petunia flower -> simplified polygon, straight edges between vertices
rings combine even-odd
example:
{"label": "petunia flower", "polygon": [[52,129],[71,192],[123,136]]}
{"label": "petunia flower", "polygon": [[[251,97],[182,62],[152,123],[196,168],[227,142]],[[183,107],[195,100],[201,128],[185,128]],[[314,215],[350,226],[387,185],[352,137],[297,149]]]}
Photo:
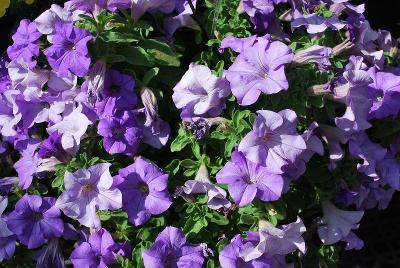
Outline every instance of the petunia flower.
{"label": "petunia flower", "polygon": [[289,85],[285,75],[284,66],[292,61],[293,55],[291,49],[280,41],[271,42],[269,39],[265,38],[257,38],[257,42],[252,46],[247,48],[238,55],[235,61],[225,73],[226,79],[230,82],[233,95],[236,97],[240,105],[250,105],[256,102],[261,93],[268,94],[273,94],[288,89]]}
{"label": "petunia flower", "polygon": [[358,223],[363,216],[364,212],[362,211],[348,211],[340,210],[331,203],[326,201],[322,203],[324,216],[321,220],[321,224],[318,229],[318,233],[321,240],[325,245],[330,245],[335,243],[348,236],[351,230],[358,228]]}
{"label": "petunia flower", "polygon": [[201,268],[204,262],[203,249],[200,245],[192,245],[187,242],[184,234],[179,228],[168,226],[158,235],[153,245],[142,253],[145,268],[155,268],[182,267]]}
{"label": "petunia flower", "polygon": [[301,64],[308,63],[316,63],[318,67],[319,70],[323,72],[329,71],[331,64],[329,59],[332,54],[333,50],[330,48],[317,45],[314,45],[310,47],[296,52],[293,58],[293,63],[301,65]]}
{"label": "petunia flower", "polygon": [[89,32],[83,29],[74,27],[73,23],[65,22],[56,22],[54,36],[50,39],[51,46],[44,51],[50,65],[53,69],[63,76],[68,76],[69,71],[78,76],[83,77],[88,73],[91,60],[88,54],[87,44],[92,38]]}
{"label": "petunia flower", "polygon": [[98,134],[103,137],[103,145],[106,151],[111,154],[122,153],[131,156],[135,154],[139,146],[141,137],[141,130],[138,125],[135,119],[133,114],[126,111],[125,112],[121,112],[112,117],[105,117],[100,119],[98,126]]}
{"label": "petunia flower", "polygon": [[135,22],[136,21],[138,20],[147,12],[153,12],[160,11],[164,13],[171,13],[174,9],[176,0],[134,0],[132,1],[131,12],[131,16]]}
{"label": "petunia flower", "polygon": [[52,133],[51,133],[49,137],[42,142],[38,147],[38,157],[41,158],[55,157],[56,158],[60,161],[64,163],[68,163],[71,159],[71,155],[63,149],[61,142],[62,136],[61,134],[56,131]]}
{"label": "petunia flower", "polygon": [[297,121],[297,115],[291,110],[283,110],[278,113],[266,110],[257,111],[258,115],[253,125],[253,130],[251,131],[243,138],[238,147],[238,151],[242,152],[248,160],[265,167],[272,173],[277,174],[282,174],[283,172],[282,167],[287,164],[294,163],[296,159],[307,147],[303,138],[298,134],[296,129]]}
{"label": "petunia flower", "polygon": [[16,239],[17,239],[13,232],[11,232],[7,226],[7,224],[5,218],[3,214],[8,204],[8,198],[5,196],[0,196],[0,260],[6,259],[10,259],[13,255],[15,250]]}
{"label": "petunia flower", "polygon": [[[199,30],[201,29],[196,21],[192,18],[193,12],[188,2],[188,0],[176,0],[176,4],[175,9],[177,11],[178,15],[173,17],[167,17],[164,21],[163,27],[166,33],[167,37],[172,37],[175,32],[178,28],[185,27],[190,28],[194,30]],[[195,8],[198,0],[193,0],[192,3]]]}
{"label": "petunia flower", "polygon": [[334,16],[327,18],[322,17],[315,13],[311,13],[313,14],[308,14],[304,15],[296,16],[295,17],[291,24],[292,31],[297,28],[304,26],[309,34],[313,34],[322,33],[327,29],[338,30],[343,29],[346,25],[346,24],[340,21],[337,16],[334,15]]}
{"label": "petunia flower", "polygon": [[20,93],[16,90],[8,90],[0,94],[0,133],[5,137],[13,137],[17,135],[17,127],[20,122],[22,118],[22,113],[15,113],[15,99]]}
{"label": "petunia flower", "polygon": [[128,9],[131,5],[131,0],[71,0],[71,9],[74,10],[76,9],[81,10],[88,12],[98,13],[103,10],[107,10],[113,12],[114,12],[118,9]]}
{"label": "petunia flower", "polygon": [[45,268],[49,267],[56,268],[65,268],[65,266],[63,254],[59,239],[55,238],[54,238],[49,241],[47,245],[43,247],[40,251],[35,253],[34,259],[36,260],[36,268]]}
{"label": "petunia flower", "polygon": [[390,116],[395,116],[399,114],[400,108],[400,76],[394,74],[389,72],[378,72],[376,68],[373,67],[367,70],[373,81],[369,86],[369,98],[373,100],[372,106],[369,111],[368,117],[371,119],[381,119]]}
{"label": "petunia flower", "polygon": [[77,220],[84,226],[92,228],[97,228],[101,225],[99,219],[96,213],[96,209],[101,210],[115,210],[122,207],[122,195],[120,191],[113,186],[113,179],[108,168],[112,165],[104,162],[104,164],[97,164],[86,169],[81,169],[73,173],[66,171],[64,177],[64,182],[65,190],[59,197],[56,203],[56,207],[60,208],[64,213],[67,216]]}
{"label": "petunia flower", "polygon": [[225,101],[230,93],[229,83],[223,78],[216,77],[207,66],[194,64],[192,63],[187,71],[173,90],[174,92],[172,97],[176,107],[182,109],[181,116],[183,118],[200,117],[215,117],[221,114],[223,109],[225,108]]}
{"label": "petunia flower", "polygon": [[37,29],[35,22],[31,22],[26,19],[21,20],[18,28],[16,32],[12,37],[13,43],[7,50],[8,57],[12,60],[18,61],[22,60],[31,68],[36,67],[36,62],[35,58],[39,56],[39,47],[38,40],[42,35]]}
{"label": "petunia flower", "polygon": [[246,261],[254,260],[260,257],[265,254],[270,257],[277,255],[285,255],[293,252],[299,250],[304,254],[306,250],[305,242],[302,236],[306,229],[301,219],[298,217],[296,221],[292,223],[278,227],[274,227],[270,222],[260,221],[259,226],[259,242],[256,246],[248,247],[244,249],[240,252],[240,256]]}
{"label": "petunia flower", "polygon": [[138,157],[133,164],[120,170],[115,180],[123,182],[118,185],[118,188],[122,191],[123,201],[123,209],[128,212],[129,221],[136,226],[141,225],[148,221],[152,215],[157,215],[166,211],[172,203],[170,195],[167,188],[168,179],[168,175],[155,165],[149,161],[141,157]]}
{"label": "petunia flower", "polygon": [[351,250],[356,249],[354,250],[359,250],[364,247],[364,243],[354,232],[350,231],[350,232],[347,236],[342,239],[346,244],[345,250]]}
{"label": "petunia flower", "polygon": [[240,235],[236,235],[223,249],[219,254],[219,261],[222,268],[240,267],[249,268],[270,268],[275,267],[271,264],[273,263],[272,259],[268,257],[264,254],[257,258],[249,261],[245,261],[241,256],[241,251],[247,247],[256,245],[258,241],[254,241],[250,239],[243,239]]}
{"label": "petunia flower", "polygon": [[125,254],[126,253],[120,250],[121,246],[114,241],[110,233],[106,230],[102,228],[89,236],[86,241],[82,242],[78,247],[73,250],[70,257],[72,264],[76,267],[104,268],[108,265],[117,263],[116,255],[130,255],[129,253]]}
{"label": "petunia flower", "polygon": [[45,240],[61,236],[63,232],[64,224],[61,218],[60,219],[61,214],[60,210],[55,206],[56,198],[46,197],[43,198],[39,196],[26,194],[16,203],[14,211],[9,214],[7,221],[7,225],[12,232],[18,236],[18,239],[30,249],[37,248],[44,244]]}
{"label": "petunia flower", "polygon": [[85,134],[88,127],[92,123],[82,111],[83,107],[80,105],[69,114],[64,116],[63,120],[47,128],[47,132],[51,134],[56,131],[61,134],[62,134],[61,143],[64,149],[70,154],[74,154],[78,151],[80,143],[81,137]]}
{"label": "petunia flower", "polygon": [[252,162],[245,158],[246,157],[242,153],[235,150],[231,156],[231,160],[217,173],[216,178],[218,183],[223,183],[228,184],[228,191],[238,206],[242,207],[251,203],[255,197],[256,197],[265,202],[278,200],[280,198],[284,182],[282,176],[270,173],[268,169],[258,164]]}
{"label": "petunia flower", "polygon": [[137,103],[137,97],[134,90],[135,85],[135,81],[130,75],[124,74],[118,71],[114,70],[110,70],[105,73],[104,88],[100,95],[100,99],[95,103],[96,111],[100,117],[109,116],[115,115],[114,114],[119,111],[130,110],[135,110]]}

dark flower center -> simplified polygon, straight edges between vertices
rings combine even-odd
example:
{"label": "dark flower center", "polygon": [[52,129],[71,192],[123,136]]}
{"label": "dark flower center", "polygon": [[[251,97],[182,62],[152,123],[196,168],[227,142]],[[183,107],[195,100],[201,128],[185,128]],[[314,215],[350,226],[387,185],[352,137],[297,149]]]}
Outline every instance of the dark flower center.
{"label": "dark flower center", "polygon": [[43,218],[43,214],[40,212],[33,212],[32,215],[33,218],[36,219],[42,219]]}
{"label": "dark flower center", "polygon": [[383,92],[379,92],[376,96],[377,101],[382,101],[384,99],[384,95]]}
{"label": "dark flower center", "polygon": [[83,191],[86,192],[90,192],[92,189],[92,185],[88,184],[85,184],[83,187]]}
{"label": "dark flower center", "polygon": [[265,143],[269,142],[271,139],[272,135],[268,133],[262,137],[262,141]]}
{"label": "dark flower center", "polygon": [[139,186],[139,190],[143,193],[148,194],[149,192],[149,188],[147,184],[143,184]]}
{"label": "dark flower center", "polygon": [[109,92],[113,94],[116,93],[118,93],[120,90],[120,86],[118,85],[114,85],[116,84],[112,85],[109,87]]}
{"label": "dark flower center", "polygon": [[114,128],[113,131],[113,135],[117,138],[123,137],[122,136],[124,132],[121,126]]}

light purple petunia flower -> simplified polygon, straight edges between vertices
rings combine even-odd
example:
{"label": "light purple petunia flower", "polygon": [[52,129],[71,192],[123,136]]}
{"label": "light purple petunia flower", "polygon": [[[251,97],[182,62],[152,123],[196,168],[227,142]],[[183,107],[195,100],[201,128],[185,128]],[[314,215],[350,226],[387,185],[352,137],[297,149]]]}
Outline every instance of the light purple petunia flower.
{"label": "light purple petunia flower", "polygon": [[278,41],[272,42],[266,37],[257,39],[253,46],[247,48],[238,55],[235,61],[225,73],[226,78],[230,82],[233,95],[236,97],[240,105],[250,105],[256,102],[261,93],[268,94],[273,94],[283,90],[287,90],[289,85],[285,75],[284,65],[292,62],[293,54],[290,48],[281,42]]}
{"label": "light purple petunia flower", "polygon": [[99,219],[96,213],[96,209],[101,210],[115,210],[122,207],[122,195],[120,191],[113,186],[113,179],[108,168],[112,165],[104,162],[104,164],[97,164],[86,169],[81,169],[73,173],[66,171],[64,178],[65,191],[60,196],[57,200],[56,206],[62,210],[66,216],[70,217],[77,220],[84,226],[92,228],[97,228],[101,225]]}
{"label": "light purple petunia flower", "polygon": [[82,242],[77,248],[75,248],[70,257],[72,264],[76,267],[104,268],[108,265],[117,263],[116,255],[127,256],[131,253],[125,253],[122,247],[121,249],[122,244],[116,243],[113,239],[110,233],[106,230],[102,228],[89,236],[86,241]]}
{"label": "light purple petunia flower", "polygon": [[252,36],[244,38],[238,38],[233,36],[229,36],[225,38],[221,41],[221,44],[219,50],[222,54],[223,53],[225,48],[230,48],[234,51],[238,53],[242,53],[244,51],[248,48],[253,46],[257,41],[258,40],[262,38],[270,39],[270,36],[258,37],[255,35]]}
{"label": "light purple petunia flower", "polygon": [[[165,19],[164,18],[164,22],[163,27],[166,33],[167,37],[172,37],[175,32],[178,28],[185,27],[190,28],[196,30],[200,30],[200,28],[198,24],[192,17],[193,12],[188,2],[188,0],[176,0],[176,4],[175,9],[177,11],[178,15],[173,17],[169,17]],[[192,0],[193,6],[196,7],[197,1],[198,0]]]}
{"label": "light purple petunia flower", "polygon": [[61,134],[62,134],[61,143],[64,149],[69,153],[73,155],[78,151],[80,143],[81,138],[85,134],[88,127],[92,123],[82,111],[83,107],[80,105],[70,113],[64,116],[63,120],[47,128],[48,133],[52,133],[56,131]]}
{"label": "light purple petunia flower", "polygon": [[61,214],[60,210],[55,206],[56,198],[46,197],[42,198],[39,196],[26,194],[16,203],[14,211],[9,214],[7,221],[7,225],[12,232],[17,235],[20,241],[30,249],[37,248],[44,244],[45,240],[61,236],[64,228],[64,224],[61,218],[60,219]]}
{"label": "light purple petunia flower", "polygon": [[0,95],[0,133],[5,137],[15,137],[18,133],[17,127],[23,116],[19,113],[15,113],[15,99],[19,94],[19,92],[15,90],[7,90]]}
{"label": "light purple petunia flower", "polygon": [[265,254],[269,257],[272,257],[278,255],[285,255],[293,252],[299,250],[304,254],[306,250],[306,247],[304,239],[301,235],[307,230],[303,223],[301,219],[298,216],[297,221],[280,227],[275,227],[270,223],[265,221],[261,221],[259,225],[259,242],[255,246],[247,247],[240,252],[240,256],[246,261],[254,260],[260,257]]}
{"label": "light purple petunia flower", "polygon": [[331,57],[333,50],[330,48],[317,45],[314,45],[310,47],[296,52],[293,58],[293,63],[300,64],[309,63],[307,62],[316,63],[317,65],[319,70],[324,72],[329,71],[329,69],[331,65],[329,58]]}
{"label": "light purple petunia flower", "polygon": [[36,150],[41,142],[35,139],[31,139],[26,141],[26,145],[24,149],[20,150],[21,154],[21,158],[16,162],[15,161],[14,167],[17,172],[19,179],[19,186],[23,189],[27,189],[31,185],[34,175],[36,175],[38,168],[40,159],[36,152]]}
{"label": "light purple petunia flower", "polygon": [[141,157],[138,157],[133,164],[125,168],[119,170],[119,173],[114,180],[122,182],[118,186],[122,193],[123,199],[123,209],[128,212],[129,221],[136,225],[136,226],[141,225],[148,221],[152,215],[157,215],[166,211],[172,203],[170,195],[167,188],[168,178],[168,174],[165,173],[153,163]]}
{"label": "light purple petunia flower", "polygon": [[10,59],[5,55],[1,56],[0,57],[0,93],[3,93],[10,88],[11,82],[10,77],[8,73],[8,68],[7,68],[10,61]]}
{"label": "light purple petunia flower", "polygon": [[209,179],[208,171],[206,167],[203,163],[199,169],[196,175],[194,180],[189,180],[185,182],[184,186],[177,188],[178,192],[183,191],[180,195],[187,194],[185,195],[196,194],[207,194],[208,198],[207,202],[207,206],[212,209],[217,210],[223,208],[228,208],[232,205],[227,199],[225,190],[213,184]]}
{"label": "light purple petunia flower", "polygon": [[5,218],[3,214],[8,204],[8,198],[5,196],[0,196],[0,260],[6,259],[10,259],[13,255],[15,250],[16,238],[16,237],[13,232],[11,232],[7,226],[7,224]]}
{"label": "light purple petunia flower", "polygon": [[62,249],[60,244],[60,240],[56,238],[52,238],[54,239],[50,239],[50,240],[46,246],[42,247],[39,251],[35,253],[34,258],[36,261],[36,268],[45,268],[49,267],[56,268],[65,268],[65,261],[63,255]]}
{"label": "light purple petunia flower", "polygon": [[132,1],[131,12],[131,16],[134,20],[135,21],[139,20],[146,12],[153,12],[160,11],[164,13],[171,13],[174,9],[176,0],[134,0]]}
{"label": "light purple petunia flower", "polygon": [[93,38],[88,31],[74,27],[73,23],[65,22],[56,22],[54,35],[50,41],[53,44],[43,52],[45,54],[51,67],[62,76],[67,76],[69,72],[81,77],[85,76],[89,70],[89,66],[91,61],[88,52],[87,43]]}
{"label": "light purple petunia flower", "polygon": [[115,114],[113,117],[105,117],[99,120],[98,128],[98,134],[103,137],[103,145],[106,151],[111,154],[122,153],[131,156],[135,154],[140,144],[141,134],[141,130],[138,125],[132,113],[126,111]]}
{"label": "light purple petunia flower", "polygon": [[14,42],[7,50],[8,57],[12,60],[18,61],[22,60],[31,68],[36,67],[36,62],[35,58],[39,56],[39,47],[38,40],[42,35],[37,29],[35,22],[31,22],[26,19],[20,21],[20,23],[16,33],[12,37]]}
{"label": "light purple petunia flower", "polygon": [[251,203],[255,197],[256,197],[265,202],[278,200],[281,195],[284,182],[282,176],[270,173],[268,168],[264,167],[259,164],[254,163],[245,158],[244,154],[235,150],[231,156],[231,160],[217,173],[216,178],[218,183],[228,184],[228,190],[235,202],[241,207],[245,206]]}
{"label": "light purple petunia flower", "polygon": [[257,258],[249,261],[245,261],[241,256],[242,249],[249,247],[257,245],[258,241],[254,241],[251,239],[243,239],[240,235],[236,235],[224,248],[219,254],[219,261],[222,268],[242,267],[245,268],[273,268],[272,263],[272,259],[267,257],[266,254],[264,254]]}
{"label": "light purple petunia flower", "polygon": [[291,24],[292,31],[297,28],[304,26],[306,27],[308,33],[311,34],[315,34],[324,32],[327,29],[338,30],[343,29],[346,25],[346,24],[340,21],[337,16],[334,15],[334,16],[327,18],[322,17],[315,13],[311,13],[313,14],[308,14],[304,15],[296,16],[295,17]]}
{"label": "light purple petunia flower", "polygon": [[68,163],[71,159],[72,158],[70,154],[64,150],[61,143],[62,135],[55,131],[46,139],[38,146],[38,157],[41,158],[55,157],[55,158],[64,163]]}
{"label": "light purple petunia flower", "polygon": [[88,12],[98,13],[103,10],[107,10],[113,12],[114,12],[118,9],[128,9],[131,5],[131,0],[71,0],[71,9],[74,10],[76,9],[81,10]]}
{"label": "light purple petunia flower", "polygon": [[204,262],[203,251],[203,247],[199,245],[192,245],[187,242],[184,234],[179,228],[168,226],[158,235],[153,245],[142,253],[145,268],[157,268],[180,267],[202,268]]}
{"label": "light purple petunia flower", "polygon": [[173,89],[174,92],[172,97],[176,107],[182,109],[181,118],[204,117],[215,117],[221,114],[221,113],[225,107],[225,101],[230,93],[229,83],[223,78],[216,77],[207,66],[194,64],[193,63],[189,65],[189,69],[184,75],[179,83]]}
{"label": "light purple petunia flower", "polygon": [[322,203],[324,216],[321,220],[321,224],[318,229],[318,233],[321,240],[325,245],[330,245],[335,243],[347,237],[352,230],[358,228],[358,223],[363,216],[364,212],[362,211],[348,211],[340,210],[331,203],[326,201]]}
{"label": "light purple petunia flower", "polygon": [[135,82],[133,78],[129,75],[121,73],[115,70],[110,70],[105,73],[104,90],[100,92],[101,98],[96,103],[96,112],[101,116],[110,116],[114,115],[117,111],[131,110],[135,110],[137,103],[137,97],[134,90]]}
{"label": "light purple petunia flower", "polygon": [[354,232],[350,231],[348,235],[342,239],[346,244],[345,250],[351,250],[356,249],[354,250],[359,250],[364,247],[364,243]]}
{"label": "light purple petunia flower", "polygon": [[369,119],[381,119],[390,116],[394,116],[398,115],[400,108],[400,76],[394,74],[389,72],[378,72],[376,68],[373,67],[368,70],[368,72],[374,82],[369,85],[369,98],[373,100],[372,106],[369,112]]}
{"label": "light purple petunia flower", "polygon": [[257,163],[267,168],[271,173],[278,174],[283,174],[282,166],[295,162],[297,157],[307,148],[305,141],[297,132],[296,128],[297,122],[297,117],[294,111],[286,109],[288,110],[283,110],[278,113],[266,110],[257,111],[258,115],[253,125],[253,130],[246,135],[240,143],[238,147],[238,151],[242,152],[249,161]]}

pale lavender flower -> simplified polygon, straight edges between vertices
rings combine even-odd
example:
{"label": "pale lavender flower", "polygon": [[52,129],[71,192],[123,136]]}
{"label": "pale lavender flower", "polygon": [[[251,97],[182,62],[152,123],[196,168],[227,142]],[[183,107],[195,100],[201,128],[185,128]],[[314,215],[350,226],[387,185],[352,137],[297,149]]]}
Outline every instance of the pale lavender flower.
{"label": "pale lavender flower", "polygon": [[335,243],[341,240],[346,237],[350,234],[351,230],[358,228],[358,223],[363,216],[364,212],[362,211],[347,211],[341,210],[334,206],[331,202],[325,201],[322,205],[324,215],[320,223],[321,224],[318,229],[318,233],[321,240],[325,245],[330,245]]}
{"label": "pale lavender flower", "polygon": [[81,169],[73,173],[66,171],[64,178],[65,191],[61,194],[56,203],[56,207],[60,208],[64,213],[67,216],[77,220],[83,225],[92,228],[96,228],[100,226],[100,222],[98,217],[96,214],[96,209],[101,210],[115,210],[122,207],[122,195],[120,191],[113,186],[113,179],[108,168],[112,165],[104,162],[104,164],[97,164],[86,169]]}
{"label": "pale lavender flower", "polygon": [[250,105],[256,102],[261,93],[268,94],[273,94],[283,90],[287,90],[289,85],[285,75],[284,65],[292,62],[293,54],[290,48],[281,42],[278,41],[272,42],[267,38],[258,38],[254,45],[243,50],[237,57],[235,61],[225,73],[226,79],[230,82],[233,95],[236,97],[240,105]]}
{"label": "pale lavender flower", "polygon": [[15,250],[16,238],[16,237],[13,232],[10,231],[7,225],[5,218],[3,214],[8,204],[8,198],[5,196],[0,196],[0,260],[6,259],[10,259],[13,255]]}
{"label": "pale lavender flower", "polygon": [[271,223],[264,221],[260,221],[259,226],[259,242],[254,246],[247,247],[240,252],[240,256],[246,261],[254,260],[266,254],[269,258],[278,255],[285,255],[293,252],[299,250],[304,254],[306,250],[306,247],[304,239],[301,235],[307,230],[299,216],[296,221],[292,223],[278,227],[274,227]]}
{"label": "pale lavender flower", "polygon": [[160,11],[164,13],[171,13],[174,9],[176,0],[134,0],[132,1],[131,12],[131,16],[134,20],[135,21],[139,20],[146,12],[153,12]]}
{"label": "pale lavender flower", "polygon": [[230,93],[229,83],[223,78],[216,77],[207,66],[194,64],[193,63],[189,65],[189,69],[184,75],[181,80],[174,88],[174,92],[172,97],[176,107],[182,109],[181,118],[202,117],[214,117],[220,115],[225,106],[225,101]]}
{"label": "pale lavender flower", "polygon": [[131,5],[131,0],[71,0],[71,9],[76,10],[74,9],[82,10],[88,12],[93,12],[96,14],[103,10],[107,10],[113,12],[114,12],[118,9],[128,9]]}
{"label": "pale lavender flower", "polygon": [[235,202],[241,207],[245,206],[251,203],[255,197],[260,199],[265,202],[278,200],[281,195],[283,187],[283,176],[270,173],[268,168],[264,167],[259,164],[254,163],[245,158],[242,153],[235,150],[231,156],[231,160],[217,173],[216,178],[218,183],[223,183],[228,184],[228,190]]}
{"label": "pale lavender flower", "polygon": [[294,19],[291,24],[292,31],[297,28],[304,26],[309,34],[315,34],[324,32],[325,30],[329,28],[333,30],[338,30],[343,29],[346,25],[346,24],[340,21],[337,16],[333,16],[328,18],[325,18],[320,16],[315,13],[311,13],[313,14],[310,14],[294,16]]}
{"label": "pale lavender flower", "polygon": [[329,71],[331,64],[329,59],[333,52],[331,48],[317,45],[314,45],[310,47],[296,52],[293,58],[293,63],[300,64],[309,63],[307,62],[316,63],[317,65],[319,70],[322,71]]}
{"label": "pale lavender flower", "polygon": [[282,166],[294,163],[296,159],[307,147],[303,138],[298,134],[296,129],[297,121],[297,115],[291,110],[283,110],[278,113],[266,110],[257,111],[258,115],[253,125],[253,130],[246,135],[240,143],[238,147],[238,151],[242,152],[248,160],[266,167],[271,173],[278,174],[283,174]]}
{"label": "pale lavender flower", "polygon": [[52,133],[56,131],[61,134],[62,134],[61,143],[64,149],[71,154],[75,154],[79,149],[80,141],[82,137],[86,132],[87,128],[92,122],[88,119],[86,115],[82,113],[82,106],[80,105],[71,112],[71,113],[65,116],[62,121],[58,122],[50,127],[47,128],[48,133]]}
{"label": "pale lavender flower", "polygon": [[[167,36],[172,37],[175,32],[178,28],[185,27],[190,28],[196,30],[200,30],[200,28],[196,21],[192,18],[193,11],[192,10],[188,2],[188,0],[176,0],[176,4],[175,8],[178,14],[177,16],[173,17],[169,17],[164,20],[164,26],[163,26],[167,35]],[[198,0],[192,0],[193,6],[196,7],[197,1]]]}

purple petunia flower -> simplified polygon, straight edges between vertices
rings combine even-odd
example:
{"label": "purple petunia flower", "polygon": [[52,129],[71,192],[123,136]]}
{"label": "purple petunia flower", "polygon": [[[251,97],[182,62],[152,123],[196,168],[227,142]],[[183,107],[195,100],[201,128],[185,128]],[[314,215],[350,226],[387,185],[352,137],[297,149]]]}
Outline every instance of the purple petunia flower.
{"label": "purple petunia flower", "polygon": [[115,242],[114,241],[110,233],[106,230],[102,228],[89,236],[86,241],[82,242],[77,248],[75,248],[70,257],[72,264],[76,267],[104,268],[108,265],[117,263],[116,255],[128,256],[130,253],[125,253],[120,244]]}
{"label": "purple petunia flower", "polygon": [[39,148],[38,152],[38,157],[41,158],[54,157],[65,164],[71,160],[71,155],[63,149],[61,142],[62,136],[61,134],[56,131],[55,131],[37,147]]}
{"label": "purple petunia flower", "polygon": [[0,260],[6,259],[10,259],[13,255],[15,250],[16,238],[16,236],[11,232],[7,226],[7,224],[5,218],[3,214],[8,204],[8,198],[5,196],[0,196]]}
{"label": "purple petunia flower", "polygon": [[372,106],[369,112],[369,119],[381,119],[390,115],[395,116],[399,113],[400,107],[400,76],[387,72],[378,72],[376,68],[374,67],[367,70],[373,81],[369,86],[369,98],[373,100]]}
{"label": "purple petunia flower", "polygon": [[313,14],[308,14],[304,15],[294,16],[294,19],[291,24],[292,31],[297,28],[304,26],[306,27],[308,33],[311,34],[315,34],[324,32],[327,29],[338,30],[343,29],[346,25],[346,24],[340,21],[337,16],[334,15],[334,16],[327,18],[322,17],[315,13],[311,13]]}
{"label": "purple petunia flower", "polygon": [[329,71],[331,64],[329,59],[333,52],[331,48],[317,45],[314,45],[310,47],[296,52],[293,58],[293,63],[300,64],[309,63],[307,62],[316,63],[317,65],[319,70],[324,72]]}
{"label": "purple petunia flower", "polygon": [[141,130],[136,122],[133,114],[126,111],[125,112],[121,112],[112,117],[105,117],[101,119],[98,125],[98,134],[103,137],[103,145],[106,151],[111,154],[122,153],[131,156],[135,154],[139,146],[141,137]]}
{"label": "purple petunia flower", "polygon": [[237,99],[240,105],[250,105],[256,102],[261,93],[268,94],[273,94],[283,90],[287,90],[289,86],[285,74],[284,65],[292,61],[293,54],[290,48],[281,42],[278,41],[272,42],[267,38],[257,38],[257,42],[252,46],[247,48],[238,55],[235,61],[225,73],[227,79],[230,83],[232,92]]}
{"label": "purple petunia flower", "polygon": [[359,250],[364,247],[364,243],[354,232],[350,231],[350,232],[347,236],[342,239],[346,244],[346,245],[345,249],[348,250],[353,250],[351,249]]}
{"label": "purple petunia flower", "polygon": [[113,179],[108,168],[112,165],[104,162],[104,164],[97,164],[86,169],[81,169],[73,173],[66,171],[64,177],[65,190],[56,201],[56,206],[62,210],[66,216],[70,217],[77,220],[83,225],[92,228],[96,228],[100,226],[100,222],[98,217],[96,214],[96,209],[101,210],[115,210],[122,207],[122,195],[120,191],[113,186]]}
{"label": "purple petunia flower", "polygon": [[[307,230],[299,216],[295,222],[279,227],[274,227],[270,222],[260,221],[259,226],[259,242],[254,246],[247,247],[240,252],[240,256],[246,261],[254,260],[261,257],[265,254],[269,257],[273,257],[277,255],[285,255],[293,252],[299,249],[304,254],[306,250],[305,242],[302,234]],[[253,234],[249,231],[249,235]]]}
{"label": "purple petunia flower", "polygon": [[67,76],[71,72],[76,75],[82,77],[88,73],[91,60],[88,54],[87,44],[92,38],[88,31],[74,27],[73,23],[65,22],[56,22],[54,35],[50,41],[52,44],[44,53],[47,57],[48,61],[52,68],[62,76]]}
{"label": "purple petunia flower", "polygon": [[[200,28],[197,22],[192,18],[193,12],[188,2],[188,0],[176,0],[176,4],[175,9],[177,11],[178,15],[174,17],[169,17],[165,19],[164,18],[164,22],[163,27],[166,33],[167,37],[172,37],[176,30],[181,27],[186,27],[190,28],[194,30],[200,30]],[[193,0],[192,2],[194,7],[196,7],[197,1],[198,0]]]}
{"label": "purple petunia flower", "polygon": [[182,109],[181,118],[202,117],[215,117],[221,114],[222,111],[225,107],[225,100],[230,93],[229,84],[225,79],[215,76],[207,66],[194,64],[193,63],[189,65],[189,69],[184,75],[181,80],[174,88],[174,92],[172,97],[176,107]]}
{"label": "purple petunia flower", "polygon": [[240,143],[238,147],[238,151],[242,152],[249,161],[257,163],[267,168],[271,173],[278,174],[283,174],[282,166],[295,162],[297,157],[307,148],[305,141],[297,132],[296,128],[297,122],[297,117],[294,111],[286,109],[288,110],[283,110],[278,113],[266,110],[257,111],[258,115],[253,125],[253,130],[246,135]]}
{"label": "purple petunia flower", "polygon": [[43,247],[39,252],[35,253],[34,259],[36,260],[36,268],[45,268],[49,267],[56,268],[65,268],[65,266],[63,254],[59,239],[55,238],[53,238],[48,242],[47,246]]}
{"label": "purple petunia flower", "polygon": [[137,226],[143,224],[149,220],[151,216],[160,214],[166,211],[172,203],[170,195],[167,189],[168,175],[155,165],[149,161],[139,156],[135,161],[135,163],[125,168],[119,170],[116,180],[122,182],[118,187],[123,194],[123,209],[127,211],[130,222]]}
{"label": "purple petunia flower", "polygon": [[110,116],[114,115],[117,111],[131,110],[135,110],[137,103],[137,97],[134,91],[135,83],[134,79],[129,75],[121,73],[115,70],[110,70],[105,73],[104,90],[100,94],[102,99],[96,102],[96,110],[99,116]]}
{"label": "purple petunia flower", "polygon": [[2,93],[9,89],[11,82],[8,72],[8,68],[7,67],[10,61],[8,57],[5,54],[4,56],[0,56],[0,93]]}
{"label": "purple petunia flower", "polygon": [[255,197],[260,199],[265,202],[278,200],[280,198],[284,182],[282,176],[270,173],[268,169],[258,164],[252,162],[245,158],[246,157],[242,153],[235,150],[232,154],[231,159],[217,174],[216,177],[218,183],[223,183],[228,184],[228,189],[230,194],[236,203],[241,207],[245,206],[251,203]]}
{"label": "purple petunia flower", "polygon": [[324,215],[321,220],[321,224],[318,229],[318,233],[321,240],[325,245],[330,245],[335,243],[339,241],[349,235],[350,231],[358,228],[358,223],[363,216],[364,212],[362,211],[347,211],[341,210],[336,207],[330,202],[323,202],[322,204]]}
{"label": "purple petunia flower", "polygon": [[61,214],[60,210],[55,206],[56,198],[46,197],[42,198],[39,196],[26,194],[15,204],[15,210],[11,212],[7,220],[7,225],[12,232],[18,236],[19,240],[29,248],[29,249],[36,248],[44,244],[45,240],[61,236],[64,228],[64,224],[61,218],[60,219]]}
{"label": "purple petunia flower", "polygon": [[204,262],[203,251],[203,247],[199,245],[192,245],[187,242],[184,234],[179,228],[168,226],[158,235],[153,245],[142,253],[145,268],[157,268],[182,267],[201,268]]}
{"label": "purple petunia flower", "polygon": [[247,247],[256,245],[258,241],[255,241],[250,238],[244,239],[240,235],[236,235],[230,242],[230,243],[226,245],[219,255],[219,261],[222,268],[242,267],[245,268],[272,268],[272,259],[267,257],[266,254],[263,255],[258,258],[248,261],[246,261],[242,258],[240,253]]}
{"label": "purple petunia flower", "polygon": [[20,25],[19,26],[16,33],[12,37],[14,42],[7,50],[8,57],[12,60],[18,61],[22,60],[31,68],[36,67],[36,60],[32,58],[39,56],[39,49],[38,40],[42,35],[37,29],[35,22],[31,22],[25,19],[20,21]]}
{"label": "purple petunia flower", "polygon": [[174,9],[176,0],[134,0],[132,1],[131,12],[131,16],[134,20],[135,21],[139,20],[146,12],[153,12],[160,11],[164,13],[171,13]]}
{"label": "purple petunia flower", "polygon": [[19,186],[23,189],[27,189],[31,185],[34,175],[36,175],[39,164],[39,158],[36,152],[36,150],[39,145],[39,141],[35,139],[31,139],[26,142],[26,146],[21,152],[21,157],[16,163],[15,161],[14,167],[17,172],[19,179]]}
{"label": "purple petunia flower", "polygon": [[131,5],[131,0],[71,0],[71,9],[75,10],[76,9],[88,12],[91,12],[98,13],[102,10],[107,10],[113,12],[114,12],[118,9],[128,9]]}

